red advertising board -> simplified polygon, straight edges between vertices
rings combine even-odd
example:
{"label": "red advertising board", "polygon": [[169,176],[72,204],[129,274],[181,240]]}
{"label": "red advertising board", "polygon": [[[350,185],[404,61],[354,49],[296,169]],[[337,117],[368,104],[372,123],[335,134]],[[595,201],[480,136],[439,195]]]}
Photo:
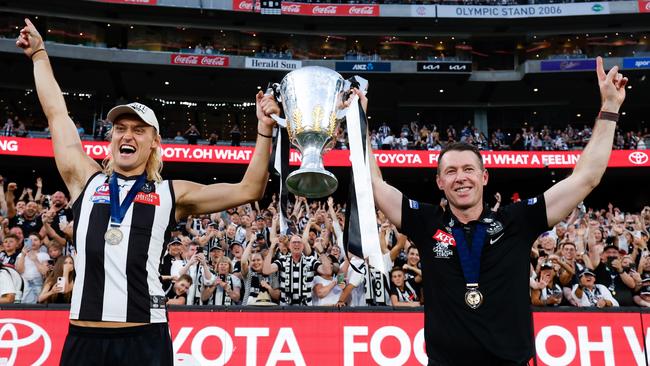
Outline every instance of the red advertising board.
{"label": "red advertising board", "polygon": [[[354,16],[375,17],[380,15],[380,5],[368,4],[316,4],[296,2],[291,2],[283,1],[281,13],[285,15],[328,16]],[[233,0],[233,10],[236,11],[260,12],[260,5],[259,1],[253,0]]]}
{"label": "red advertising board", "polygon": [[[170,311],[170,325],[176,360],[185,365],[426,365],[423,330],[423,317],[421,312],[294,312],[277,310],[265,312],[224,312],[218,311],[192,312]],[[650,314],[597,312],[544,312],[534,314],[537,365],[645,365],[644,329],[650,320]],[[54,365],[58,363],[67,329],[68,311],[28,310],[1,310],[0,315],[0,364],[20,366],[27,365]]]}
{"label": "red advertising board", "polygon": [[[579,157],[581,152],[577,151],[548,151],[542,152],[520,151],[483,151],[484,165],[489,168],[573,168]],[[242,147],[165,144],[162,149],[163,161],[170,162],[206,163],[231,164],[249,164],[254,149],[249,147]],[[375,150],[374,155],[380,167],[405,168],[436,168],[439,151],[393,150]],[[0,156],[4,155],[42,157],[53,157],[51,141],[47,139],[0,137]],[[641,167],[650,167],[650,150],[616,150],[612,152],[608,166],[632,168]],[[345,150],[333,150],[324,155],[324,165],[334,167],[343,167],[350,166],[349,151]],[[108,142],[83,141],[83,147],[87,154],[93,158],[100,160],[104,158],[108,151]],[[292,150],[290,156],[290,165],[300,165],[301,157],[298,151]]]}
{"label": "red advertising board", "polygon": [[564,313],[547,312],[534,314],[535,334],[535,345],[537,356],[537,365],[542,366],[567,365],[565,366],[596,365],[646,365],[646,356],[641,318],[640,313]]}
{"label": "red advertising board", "polygon": [[646,13],[650,13],[650,0],[638,0],[639,10],[639,12]]}
{"label": "red advertising board", "polygon": [[[252,12],[255,10],[256,12],[260,12],[260,2],[255,0],[233,0],[232,10],[235,11],[239,11]],[[253,7],[254,3],[255,1],[255,7],[254,5]]]}
{"label": "red advertising board", "polygon": [[229,57],[227,56],[196,55],[192,54],[171,54],[170,59],[170,63],[174,65],[196,66],[217,67],[229,67]]}
{"label": "red advertising board", "polygon": [[94,0],[97,1],[107,3],[130,4],[145,5],[157,5],[157,0]]}
{"label": "red advertising board", "polygon": [[379,5],[365,4],[358,4],[354,5],[348,4],[317,4],[293,2],[282,2],[282,14],[293,15],[324,16],[353,16],[372,17],[379,16]]}

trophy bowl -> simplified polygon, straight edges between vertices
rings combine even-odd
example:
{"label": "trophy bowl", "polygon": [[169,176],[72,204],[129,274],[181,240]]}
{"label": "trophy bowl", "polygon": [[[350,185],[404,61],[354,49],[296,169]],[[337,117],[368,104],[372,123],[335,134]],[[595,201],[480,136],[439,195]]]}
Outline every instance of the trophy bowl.
{"label": "trophy bowl", "polygon": [[336,191],[339,182],[332,173],[324,169],[322,155],[334,145],[339,124],[344,117],[342,99],[345,90],[345,82],[341,75],[330,69],[318,66],[308,66],[291,72],[284,77],[279,87],[278,93],[284,109],[288,134],[291,142],[302,154],[302,162],[300,168],[288,175],[286,182],[288,190],[296,195],[312,198],[318,198],[330,195]]}

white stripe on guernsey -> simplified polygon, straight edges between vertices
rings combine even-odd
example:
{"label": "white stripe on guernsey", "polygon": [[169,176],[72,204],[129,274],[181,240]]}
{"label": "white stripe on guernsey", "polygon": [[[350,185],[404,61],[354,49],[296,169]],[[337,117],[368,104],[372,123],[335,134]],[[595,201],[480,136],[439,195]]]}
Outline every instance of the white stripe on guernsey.
{"label": "white stripe on guernsey", "polygon": [[[172,182],[168,181],[163,184],[156,184],[156,191],[159,195],[160,199],[160,206],[156,206],[150,241],[148,244],[148,254],[146,266],[149,295],[158,296],[165,296],[162,285],[159,279],[159,266],[161,255],[164,245],[164,237],[170,218],[170,212],[173,206],[171,200],[166,198],[171,197],[169,186]],[[150,309],[151,314],[150,321],[152,323],[167,322],[165,309]]]}
{"label": "white stripe on guernsey", "polygon": [[102,184],[106,176],[99,174],[91,180],[82,196],[77,199],[80,200],[81,207],[79,217],[75,217],[77,229],[75,233],[75,239],[77,254],[74,261],[76,276],[72,296],[70,312],[70,319],[78,319],[81,305],[81,299],[83,292],[86,264],[86,237],[89,226],[89,220],[93,205],[91,198],[95,192],[97,186]]}
{"label": "white stripe on guernsey", "polygon": [[[126,267],[128,252],[128,248],[133,210],[133,204],[131,204],[124,218],[120,228],[123,234],[123,241],[117,245],[106,244],[104,247],[104,274],[105,275],[102,321],[116,321],[125,322],[127,317],[128,296],[127,287]],[[120,202],[121,204],[129,190],[120,187]],[[119,178],[117,183],[121,185],[125,184],[130,188],[135,181],[125,181]],[[111,226],[109,222],[107,229]]]}

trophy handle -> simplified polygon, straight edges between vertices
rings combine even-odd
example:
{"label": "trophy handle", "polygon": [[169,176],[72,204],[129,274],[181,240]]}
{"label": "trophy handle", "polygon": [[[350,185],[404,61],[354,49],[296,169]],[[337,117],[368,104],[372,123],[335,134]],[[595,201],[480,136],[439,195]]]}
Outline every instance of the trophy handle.
{"label": "trophy handle", "polygon": [[[265,95],[273,95],[278,102],[282,104],[282,102],[279,91],[280,84],[276,83],[271,84],[270,82],[265,92]],[[276,114],[271,114],[271,118],[276,121],[277,124],[285,128],[286,128],[286,119],[280,117]]]}
{"label": "trophy handle", "polygon": [[284,118],[279,117],[277,114],[271,114],[271,116],[270,117],[276,121],[278,125],[282,126],[282,127],[286,128],[286,119]]}

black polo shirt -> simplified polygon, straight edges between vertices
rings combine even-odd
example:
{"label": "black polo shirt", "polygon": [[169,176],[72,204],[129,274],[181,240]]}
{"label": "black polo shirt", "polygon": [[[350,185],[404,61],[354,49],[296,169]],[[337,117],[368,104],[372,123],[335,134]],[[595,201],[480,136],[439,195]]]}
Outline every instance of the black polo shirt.
{"label": "black polo shirt", "polygon": [[478,220],[463,226],[449,211],[443,212],[438,206],[414,201],[403,197],[401,231],[412,239],[419,249],[423,278],[426,349],[430,365],[482,365],[525,364],[534,353],[529,288],[529,257],[532,245],[536,238],[548,228],[544,196],[540,196],[506,206],[493,214],[486,205],[479,220],[488,225],[488,231],[481,258],[479,288],[484,297],[484,303],[477,309],[471,309],[465,302],[466,285],[451,227],[458,224],[466,229],[467,242],[471,242]]}
{"label": "black polo shirt", "polygon": [[612,292],[612,296],[616,299],[620,306],[636,306],[633,299],[634,293],[634,289],[629,288],[623,281],[616,269],[610,269],[606,264],[601,262],[598,265],[594,271],[596,278],[596,283],[605,286]]}
{"label": "black polo shirt", "polygon": [[26,238],[33,233],[39,233],[43,225],[41,216],[36,214],[32,220],[28,219],[21,215],[16,215],[9,220],[9,227],[12,228],[17,226],[21,228],[23,232],[23,236]]}

